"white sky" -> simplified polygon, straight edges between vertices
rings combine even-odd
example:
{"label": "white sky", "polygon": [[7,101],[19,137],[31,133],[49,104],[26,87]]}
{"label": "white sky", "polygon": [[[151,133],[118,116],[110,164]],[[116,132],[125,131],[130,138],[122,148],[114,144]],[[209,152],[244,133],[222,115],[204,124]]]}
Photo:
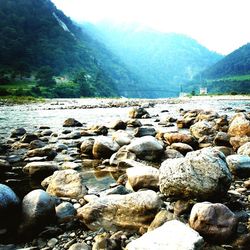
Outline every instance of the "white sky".
{"label": "white sky", "polygon": [[173,32],[185,34],[193,38],[211,50],[224,54],[229,53],[250,41],[250,0],[52,0],[56,5],[60,9],[74,20],[81,22],[86,21],[94,23],[102,21],[112,21],[116,23],[137,23],[164,32]]}

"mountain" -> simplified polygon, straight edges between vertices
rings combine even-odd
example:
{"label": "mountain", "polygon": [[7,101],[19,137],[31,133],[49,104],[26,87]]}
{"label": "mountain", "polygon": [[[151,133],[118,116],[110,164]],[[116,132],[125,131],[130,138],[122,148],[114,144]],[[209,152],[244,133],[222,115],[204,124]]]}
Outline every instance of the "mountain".
{"label": "mountain", "polygon": [[[81,29],[60,11],[55,6],[50,0],[0,0],[0,86],[8,88],[8,84],[15,82],[17,87],[21,89],[23,86],[18,83],[28,78],[33,79],[41,69],[45,81],[49,75],[60,76],[71,81],[78,72],[82,74],[82,82],[78,83],[84,85],[81,89],[87,89],[87,92],[80,93],[73,83],[68,84],[64,83],[53,85],[53,91],[59,93],[56,95],[67,97],[66,90],[71,91],[73,96],[85,95],[106,96],[118,96],[121,89],[128,84],[134,84],[137,80],[121,61],[115,56],[102,44]],[[38,92],[45,90],[41,87]],[[46,94],[52,91],[47,90]]]}
{"label": "mountain", "polygon": [[[218,61],[222,56],[214,52],[210,51],[201,45],[195,40],[184,35],[172,33],[164,33],[148,29],[134,25],[113,25],[109,23],[100,23],[94,26],[86,23],[81,25],[90,35],[106,45],[108,49],[118,56],[121,60],[128,68],[132,72],[140,79],[143,85],[139,87],[139,91],[145,94],[149,93],[154,97],[166,97],[179,95],[180,85],[192,79],[199,72]],[[134,90],[127,88],[128,93]]]}
{"label": "mountain", "polygon": [[189,83],[190,87],[195,88],[202,85],[207,87],[210,93],[250,93],[250,43],[245,45],[234,51],[210,67],[199,74],[195,77],[195,81]]}

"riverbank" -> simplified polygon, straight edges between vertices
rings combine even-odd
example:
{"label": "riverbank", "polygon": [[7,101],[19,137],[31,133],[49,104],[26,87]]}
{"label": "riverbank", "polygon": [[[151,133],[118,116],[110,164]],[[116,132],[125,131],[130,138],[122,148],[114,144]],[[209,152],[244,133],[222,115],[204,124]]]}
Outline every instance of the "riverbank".
{"label": "riverbank", "polygon": [[[0,199],[5,199],[0,204],[0,241],[3,249],[16,249],[20,248],[37,249],[95,249],[157,249],[152,246],[176,246],[181,243],[181,249],[249,249],[250,235],[250,171],[249,136],[250,126],[249,115],[250,109],[247,100],[227,102],[222,99],[212,102],[190,99],[183,101],[175,100],[107,100],[103,99],[73,100],[52,100],[42,104],[8,107],[5,114],[8,123],[19,124],[14,128],[7,130],[0,148]],[[202,217],[209,212],[210,217]],[[203,201],[212,202],[204,205]]]}

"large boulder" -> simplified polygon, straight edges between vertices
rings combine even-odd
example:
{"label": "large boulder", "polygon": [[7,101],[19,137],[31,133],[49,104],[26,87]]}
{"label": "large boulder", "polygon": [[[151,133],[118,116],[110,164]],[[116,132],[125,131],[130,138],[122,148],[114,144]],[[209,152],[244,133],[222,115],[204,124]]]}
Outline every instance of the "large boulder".
{"label": "large boulder", "polygon": [[151,127],[141,126],[143,127],[139,127],[134,130],[134,136],[137,137],[150,136],[154,136],[156,135],[156,131],[155,128]]}
{"label": "large boulder", "polygon": [[200,121],[191,126],[190,129],[191,135],[195,137],[197,139],[199,139],[205,136],[211,136],[211,137],[215,136],[215,132],[216,132],[214,128],[212,123],[207,121]]}
{"label": "large boulder", "polygon": [[232,177],[227,165],[225,157],[221,152],[211,148],[206,148],[204,149],[188,153],[185,158],[168,159],[161,164],[160,171],[160,190],[164,195],[177,198],[195,198],[203,200],[224,196],[229,188],[232,180]]}
{"label": "large boulder", "polygon": [[4,227],[10,227],[14,226],[11,224],[16,223],[17,219],[19,216],[19,212],[20,200],[11,188],[3,184],[0,184],[0,229]]}
{"label": "large boulder", "polygon": [[193,148],[189,145],[185,143],[178,142],[176,143],[172,143],[170,146],[171,149],[174,149],[181,153],[182,155],[186,155],[189,152],[193,151]]}
{"label": "large boulder", "polygon": [[53,162],[46,162],[48,161],[41,162],[37,161],[39,162],[31,162],[27,164],[23,167],[23,172],[33,177],[44,177],[42,178],[52,175],[54,171],[58,170],[58,165]]}
{"label": "large boulder", "polygon": [[127,123],[121,120],[117,120],[112,122],[111,122],[109,127],[112,129],[117,130],[125,130],[127,126]]}
{"label": "large boulder", "polygon": [[129,110],[129,118],[142,118],[146,116],[149,116],[149,113],[143,108],[131,108],[133,109]]}
{"label": "large boulder", "polygon": [[119,195],[117,194],[104,196],[93,200],[78,210],[78,217],[89,229],[93,230],[97,230],[103,228],[106,230],[116,231],[117,230],[127,230],[138,231],[142,227],[148,227],[151,222],[154,218],[157,212],[160,210],[162,203],[158,195],[153,191],[149,190],[123,195]]}
{"label": "large boulder", "polygon": [[229,208],[222,204],[218,203],[213,204],[209,202],[204,202],[202,203],[198,203],[193,206],[190,216],[189,221],[189,225],[207,240],[218,243],[225,243],[232,238],[233,235],[236,231],[237,226],[238,222],[236,217],[232,211]]}
{"label": "large boulder", "polygon": [[21,223],[19,228],[19,232],[22,236],[30,238],[35,235],[34,234],[38,232],[44,227],[55,221],[55,199],[47,193],[41,189],[37,189],[32,191],[26,195],[23,199],[22,204],[22,210]]}
{"label": "large boulder", "polygon": [[58,223],[63,223],[68,222],[73,221],[76,215],[76,210],[73,205],[69,202],[61,202],[56,208],[56,215]]}
{"label": "large boulder", "polygon": [[202,249],[204,242],[203,238],[194,230],[188,226],[181,222],[176,220],[172,220],[165,223],[161,226],[152,231],[146,233],[138,239],[134,240],[127,245],[125,249],[128,250],[137,250],[141,249],[146,250],[153,250],[151,249],[164,250],[168,249],[171,250],[197,250]]}
{"label": "large boulder", "polygon": [[188,144],[189,145],[192,147],[196,147],[197,146],[197,142],[195,138],[192,136],[188,134],[181,133],[175,132],[177,133],[166,133],[164,134],[164,138],[168,145],[171,145],[173,143],[179,143],[179,142]]}
{"label": "large boulder", "polygon": [[29,143],[34,140],[38,140],[39,139],[37,135],[35,134],[29,133],[25,133],[27,134],[24,134],[21,138],[20,142],[23,143]]}
{"label": "large boulder", "polygon": [[235,151],[240,147],[249,142],[250,142],[250,137],[246,136],[235,136],[230,138],[230,143]]}
{"label": "large boulder", "polygon": [[248,118],[245,113],[240,112],[242,113],[238,113],[231,119],[228,131],[228,133],[231,137],[238,136],[250,136],[250,122]]}
{"label": "large boulder", "polygon": [[142,188],[146,188],[156,190],[159,188],[159,170],[153,167],[144,165],[146,166],[140,166],[129,168],[126,171],[128,179],[127,186],[128,188],[132,187],[132,189],[136,191]]}
{"label": "large boulder", "polygon": [[92,153],[95,140],[93,138],[89,138],[85,140],[81,143],[80,149],[81,153],[88,156],[92,156]]}
{"label": "large boulder", "polygon": [[241,155],[245,155],[250,156],[250,142],[248,142],[244,144],[238,148],[237,153]]}
{"label": "large boulder", "polygon": [[240,177],[245,178],[250,177],[250,157],[246,155],[229,155],[231,156],[227,156],[226,160],[230,170],[232,174],[237,176]]}
{"label": "large boulder", "polygon": [[45,147],[33,149],[28,151],[26,154],[27,157],[41,157],[45,156],[50,160],[54,159],[54,158],[57,154],[57,153],[54,149],[53,147],[49,146],[45,146]]}
{"label": "large boulder", "polygon": [[10,135],[11,138],[21,136],[25,134],[26,132],[27,131],[23,128],[17,128],[11,131],[11,137]]}
{"label": "large boulder", "polygon": [[122,147],[122,146],[130,144],[132,139],[134,138],[134,136],[123,130],[119,130],[115,132],[112,135],[112,139],[116,142]]}
{"label": "large boulder", "polygon": [[81,122],[78,121],[73,118],[69,118],[65,120],[63,124],[63,127],[81,127],[83,126]]}
{"label": "large boulder", "polygon": [[98,159],[102,159],[102,158],[106,159],[111,157],[112,154],[119,150],[120,146],[114,141],[111,138],[103,136],[98,136],[95,140],[92,151],[94,158]]}
{"label": "large boulder", "polygon": [[66,197],[78,199],[83,198],[87,193],[87,189],[85,185],[84,184],[84,180],[81,174],[76,171],[76,170],[69,169],[67,170],[62,170],[54,172],[55,173],[51,176],[47,178],[49,178],[49,184],[46,191],[50,194],[55,196],[62,197]]}
{"label": "large boulder", "polygon": [[131,152],[127,149],[127,146],[124,146],[120,148],[117,152],[112,155],[109,162],[110,162],[110,165],[117,165],[122,161],[129,159],[134,160],[136,159],[136,157],[135,153]]}
{"label": "large boulder", "polygon": [[164,150],[162,145],[158,140],[151,136],[145,136],[140,138],[136,138],[128,145],[127,149],[132,152],[136,154],[137,157],[143,160],[154,161],[159,160]]}

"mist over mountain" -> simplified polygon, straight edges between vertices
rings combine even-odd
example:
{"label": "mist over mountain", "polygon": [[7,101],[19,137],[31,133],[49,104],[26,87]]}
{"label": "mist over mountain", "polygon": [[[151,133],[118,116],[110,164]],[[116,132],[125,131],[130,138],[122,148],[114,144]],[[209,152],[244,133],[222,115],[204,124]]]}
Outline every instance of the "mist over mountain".
{"label": "mist over mountain", "polygon": [[[184,83],[193,79],[193,77],[222,58],[219,54],[210,51],[193,39],[184,35],[172,33],[163,33],[134,25],[114,25],[110,23],[101,23],[94,25],[84,23],[81,27],[99,41],[104,43],[110,51],[119,57],[120,59],[128,68],[132,72],[140,79],[143,84],[138,91],[143,93],[150,92],[153,97],[177,96],[180,90],[180,86]],[[129,89],[127,93],[134,91]]]}
{"label": "mist over mountain", "polygon": [[234,51],[207,69],[199,73],[194,79],[195,80],[191,82],[186,86],[188,90],[195,89],[202,86],[207,87],[210,93],[250,93],[250,43],[245,45]]}

